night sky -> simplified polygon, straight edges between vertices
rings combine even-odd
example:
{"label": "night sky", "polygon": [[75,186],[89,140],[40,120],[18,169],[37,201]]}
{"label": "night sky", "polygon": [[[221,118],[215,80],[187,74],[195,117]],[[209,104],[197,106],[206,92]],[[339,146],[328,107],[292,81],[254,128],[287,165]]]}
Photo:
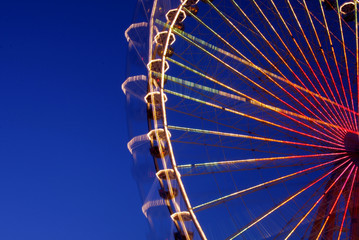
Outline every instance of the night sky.
{"label": "night sky", "polygon": [[148,231],[147,223],[141,212],[141,203],[136,184],[131,173],[131,158],[126,146],[128,140],[125,107],[125,97],[120,87],[125,78],[127,43],[123,33],[131,23],[136,1],[76,1],[15,1],[2,1],[0,9],[0,191],[0,239],[7,240],[34,239],[38,240],[97,239],[105,240],[118,239],[144,239]]}

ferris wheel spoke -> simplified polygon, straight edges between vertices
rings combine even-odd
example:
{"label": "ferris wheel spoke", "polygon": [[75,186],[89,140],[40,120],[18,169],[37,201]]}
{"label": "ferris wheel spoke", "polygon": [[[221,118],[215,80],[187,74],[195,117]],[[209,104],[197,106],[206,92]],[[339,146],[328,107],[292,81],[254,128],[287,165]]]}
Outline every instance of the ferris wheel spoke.
{"label": "ferris wheel spoke", "polygon": [[[323,29],[325,28],[325,24],[316,16],[315,15],[312,11],[309,11],[310,14],[313,19],[315,19],[316,22],[323,27]],[[343,44],[342,39],[336,36],[336,34],[329,30],[330,34],[336,41],[342,45]],[[344,45],[346,50],[354,57],[355,57],[355,52],[354,52],[345,45]],[[355,31],[351,28],[350,27],[348,23],[344,21],[344,23],[353,34],[354,35],[355,35]],[[299,0],[296,1],[304,7],[303,3],[299,2],[301,1]],[[343,19],[343,17],[339,15],[340,19],[344,20]],[[339,11],[337,12],[341,13],[340,12],[339,7],[337,8]],[[339,4],[336,5],[340,6],[339,5]],[[320,1],[323,2],[322,0]],[[338,1],[336,2],[338,3]]]}
{"label": "ferris wheel spoke", "polygon": [[[334,181],[326,190],[321,196],[313,205],[301,219],[297,224],[289,233],[286,237],[285,240],[287,240],[294,232],[307,217],[313,210],[321,201],[326,195],[333,187],[336,183],[342,176],[352,164],[351,162],[343,171]],[[335,206],[347,182],[350,177],[355,166],[352,166],[351,170],[346,179],[344,184],[343,185],[340,192],[337,196],[335,203],[334,203],[332,208],[328,214],[326,220],[321,229],[317,237],[317,239],[318,239],[320,235],[324,228],[324,227],[330,216],[330,215],[334,209]]]}
{"label": "ferris wheel spoke", "polygon": [[203,134],[215,135],[219,136],[230,137],[246,139],[250,139],[254,140],[270,142],[278,143],[287,145],[302,146],[306,147],[322,149],[339,151],[343,151],[345,149],[343,148],[342,148],[327,146],[311,144],[300,142],[295,142],[291,141],[281,140],[270,138],[253,136],[241,134],[232,133],[216,131],[199,129],[184,127],[168,125],[168,129],[173,130]]}
{"label": "ferris wheel spoke", "polygon": [[252,62],[244,55],[237,49],[225,40],[217,33],[209,27],[194,15],[192,16],[196,19],[209,30],[228,47],[233,51],[241,56],[239,57],[223,49],[209,43],[190,34],[182,31],[174,30],[175,33],[185,39],[189,39],[201,45],[219,53],[225,55],[225,56],[237,61],[240,63],[245,65],[263,74],[269,78],[277,79],[301,90],[302,91],[312,94],[312,95],[330,102],[331,100],[325,98],[309,90],[295,84],[291,82],[286,78],[279,76],[272,72],[260,67]]}
{"label": "ferris wheel spoke", "polygon": [[357,174],[358,167],[355,167],[355,170],[353,178],[351,185],[350,190],[347,201],[346,202],[344,213],[342,219],[340,228],[338,236],[338,238],[336,239],[340,240],[341,235],[343,230],[344,223],[346,219],[347,214],[350,200],[351,200],[351,197],[355,182],[355,181]]}
{"label": "ferris wheel spoke", "polygon": [[[347,131],[351,132],[351,130],[350,129],[346,129],[329,123],[324,122],[320,120],[316,120],[312,118],[306,117],[308,116],[303,116],[289,112],[290,111],[282,111],[283,113],[287,115],[291,115],[314,122],[317,125],[325,125],[333,129],[335,129],[348,132]],[[204,77],[209,80],[216,83],[223,87],[225,87],[230,90],[238,94],[251,99],[250,97],[220,82],[219,81],[212,78],[193,69],[191,69],[191,71],[196,73],[201,76]],[[171,61],[181,66],[181,67],[185,67],[186,69],[190,69],[190,68],[172,59],[173,60],[168,59]],[[324,129],[327,131],[332,134],[333,134],[333,130]],[[255,100],[256,103],[260,103],[260,105],[264,106],[263,104]],[[175,92],[171,92],[173,94],[177,95],[176,94]],[[284,100],[280,99],[279,99],[282,103],[283,101]],[[279,98],[278,97],[274,95],[277,99]],[[279,108],[275,108],[278,110],[279,112]],[[170,92],[170,91],[167,90],[167,92]],[[289,104],[285,102],[287,105]],[[235,68],[234,71],[236,71]],[[184,94],[183,97],[185,97]]]}
{"label": "ferris wheel spoke", "polygon": [[[348,62],[347,55],[347,49],[345,44],[344,33],[343,28],[342,19],[339,7],[337,7],[337,12],[340,29],[341,40],[341,44],[344,58],[346,72],[346,76],[349,90],[349,94],[351,101],[351,109],[355,112],[354,106],[354,102],[353,97],[352,88],[350,79]],[[353,117],[355,125],[356,130],[358,130],[357,122],[357,118],[355,114]],[[343,92],[343,94],[346,98],[346,92],[345,94],[344,86],[342,90]],[[338,0],[336,0],[336,4],[339,5]],[[341,82],[342,84],[344,83],[342,82]]]}
{"label": "ferris wheel spoke", "polygon": [[[320,71],[322,78],[323,78],[330,93],[335,102],[338,103],[330,85],[329,84],[314,52],[305,33],[291,4],[289,0],[287,0],[287,1],[290,6],[291,11],[302,33],[303,38],[304,38],[311,53]],[[306,10],[311,23],[312,28],[315,34],[319,48],[321,52],[331,79],[333,83],[340,101],[340,105],[344,105],[341,98],[336,85],[334,79],[331,69],[329,66],[322,44],[317,34],[317,32],[309,13],[304,0],[305,8]],[[351,128],[352,124],[350,127],[350,122],[347,116],[344,116],[342,111],[339,111],[341,120],[340,121],[345,123],[346,127]],[[336,58],[328,27],[326,21],[325,22],[326,30],[327,30],[333,55],[335,60],[336,60]],[[323,86],[317,77],[316,78],[317,82],[322,90],[325,94],[327,98],[330,98],[327,93]],[[337,65],[337,61],[336,64],[338,71],[339,76],[341,77],[338,66]],[[334,108],[335,112],[335,114],[339,115],[337,110],[338,109]],[[286,27],[289,31],[290,31],[288,27]],[[325,13],[322,10],[323,14]],[[276,7],[277,13],[278,11]],[[284,21],[282,17],[281,19]],[[325,21],[325,16],[324,19]]]}
{"label": "ferris wheel spoke", "polygon": [[[282,168],[299,167],[304,167],[309,165],[318,164],[318,162],[310,162],[308,163],[294,163],[290,164],[270,165],[269,164],[262,166],[243,167],[235,166],[226,166],[228,165],[217,166],[211,165],[203,170],[202,171],[198,170],[194,173],[192,169],[187,169],[187,171],[184,171],[184,169],[179,167],[179,171],[181,175],[181,177],[187,177],[203,175],[211,174],[228,173],[232,173],[242,171],[240,172],[258,170],[278,169]],[[222,171],[220,167],[224,168],[222,169]]]}
{"label": "ferris wheel spoke", "polygon": [[[189,87],[191,89],[195,88],[198,89],[225,97],[230,99],[247,103],[257,107],[273,111],[280,114],[285,117],[310,129],[318,132],[322,135],[332,139],[335,141],[340,142],[338,139],[320,132],[314,128],[305,123],[292,117],[300,118],[299,119],[311,122],[311,123],[320,124],[328,126],[333,127],[333,126],[318,120],[314,119],[292,112],[260,102],[253,98],[222,83],[208,76],[201,74],[201,76],[209,80],[238,94],[239,96],[235,95],[215,89],[181,79],[166,75],[164,76],[166,80],[169,80],[178,84]],[[179,94],[172,91],[166,90],[167,92],[172,94],[179,95]],[[326,142],[333,143],[323,139],[319,139]],[[246,115],[239,112],[237,112],[241,115]],[[183,94],[182,97],[187,98]]]}
{"label": "ferris wheel spoke", "polygon": [[310,172],[319,170],[324,168],[328,165],[333,164],[342,160],[346,158],[347,157],[343,157],[337,159],[320,164],[313,167],[309,168],[281,177],[262,183],[248,188],[228,195],[219,198],[193,207],[193,210],[196,212],[202,211],[209,208],[216,206],[235,199],[240,197],[269,187],[280,183],[288,181],[294,178],[300,177],[300,176],[308,174]]}
{"label": "ferris wheel spoke", "polygon": [[343,105],[333,101],[318,94],[313,92],[306,88],[304,88],[290,81],[286,78],[281,77],[258,66],[254,64],[239,51],[225,40],[225,39],[203,22],[198,17],[187,10],[186,12],[189,14],[199,22],[207,29],[209,30],[228,47],[233,51],[240,55],[243,59],[240,58],[224,50],[206,42],[196,37],[184,32],[177,32],[177,34],[182,34],[195,41],[198,43],[216,51],[242,63],[254,69],[259,71],[267,76],[281,81],[290,85],[296,89],[310,94],[312,96],[320,99],[334,105],[344,111],[350,111],[355,114],[357,114],[355,111]]}
{"label": "ferris wheel spoke", "polygon": [[[213,123],[217,124],[226,128],[232,129],[240,132],[244,132],[249,133],[249,131],[244,130],[241,128],[237,127],[233,125],[226,124],[222,122],[217,121],[211,118],[207,118],[202,116],[197,116],[196,114],[182,111],[179,110],[174,107],[168,107],[167,109],[174,112],[189,116],[195,118],[200,119],[209,123]],[[251,131],[252,134],[257,135],[259,135],[254,132],[255,131]],[[337,142],[340,143],[340,141]]]}
{"label": "ferris wheel spoke", "polygon": [[[344,146],[340,141],[340,139],[336,139],[330,136],[327,136],[330,138],[334,140],[336,142],[334,142],[309,134],[278,124],[246,114],[233,109],[205,101],[192,97],[179,93],[169,90],[165,90],[166,93],[169,93],[182,98],[191,100],[209,106],[238,115],[266,124],[273,126],[292,132],[308,137],[322,141],[339,147],[344,147]],[[288,115],[284,114],[285,118],[286,117],[311,129],[311,130],[318,131],[311,127],[299,121],[292,118]],[[342,127],[330,125],[326,123],[321,122],[317,122],[324,125],[328,125],[331,127],[337,128],[341,128]],[[323,133],[322,133],[320,134],[327,135]]]}
{"label": "ferris wheel spoke", "polygon": [[[277,14],[280,18],[286,29],[291,37],[292,40],[298,49],[306,63],[311,72],[319,84],[322,90],[328,99],[329,98],[330,98],[321,83],[310,64],[303,51],[281,14],[274,2],[271,0],[271,2],[275,9]],[[300,29],[305,40],[320,71],[320,74],[325,81],[326,81],[326,79],[323,72],[321,67],[314,53],[303,29],[297,17],[289,0],[287,2],[289,5],[292,13]],[[306,77],[309,82],[314,89],[319,95],[319,92],[313,83],[307,75],[305,74]],[[288,51],[290,51],[282,39],[274,28],[275,27],[272,27],[276,34]],[[331,115],[335,116],[338,115],[335,107],[336,114],[332,112],[332,110],[326,103],[326,107],[330,110],[331,114]],[[297,64],[300,68],[300,64],[297,61],[294,55],[291,52],[291,55],[293,59]],[[327,109],[322,106],[323,110],[328,114]],[[341,122],[344,120],[340,120],[336,118],[337,123]],[[265,16],[263,12],[261,12],[268,22],[270,21],[265,17]],[[328,84],[328,88],[330,92],[332,90],[331,89]],[[337,104],[337,102],[335,99],[333,94],[332,93],[333,98]],[[305,71],[301,68],[302,72],[304,72]],[[257,7],[259,6],[256,3]],[[269,23],[271,26],[273,25]],[[305,86],[303,82],[302,85],[304,85]],[[318,100],[317,103],[319,103]]]}
{"label": "ferris wheel spoke", "polygon": [[[353,114],[355,114],[359,116],[359,113],[358,113],[354,111],[349,108],[339,104],[316,93],[310,91],[293,83],[286,79],[281,78],[281,77],[267,71],[268,76],[269,75],[270,75],[275,78],[286,83],[295,88],[299,90],[307,93],[317,98],[332,104],[334,104],[338,107]],[[239,91],[234,89],[223,83],[209,76],[190,67],[171,58],[166,58],[166,59],[175,64],[200,76],[201,77],[205,78],[225,88],[245,97],[255,101],[260,102]],[[226,52],[224,50],[219,52],[226,54],[224,55],[228,56],[245,64],[245,65],[253,67],[255,69],[260,69],[260,67],[256,66],[249,62],[246,62],[231,54]],[[207,43],[212,49],[216,49],[222,50],[218,48]],[[196,38],[193,36],[191,36],[191,39]],[[260,71],[265,71],[267,70],[262,69]],[[157,76],[156,72],[154,74]],[[204,43],[202,42],[202,44],[206,44]],[[157,75],[160,76],[160,74]]]}
{"label": "ferris wheel spoke", "polygon": [[[291,0],[287,0],[290,7],[292,13],[298,25],[304,39],[320,71],[320,73],[326,84],[327,88],[335,102],[337,102],[335,95],[332,90],[319,63],[317,58],[302,27],[290,1]],[[319,38],[315,27],[308,11],[309,11],[306,5],[306,2],[304,1],[305,8],[313,30],[315,34],[319,48],[321,52],[331,79],[332,81],[341,105],[344,105],[341,98],[330,67],[322,46],[322,44]],[[330,43],[332,52],[338,72],[338,73],[341,80],[341,76],[336,59],[336,57],[329,31],[328,27],[323,10],[322,11],[328,36]],[[348,115],[344,116],[343,112],[339,111],[341,116],[341,120],[345,123],[348,128],[352,127],[349,120]],[[315,77],[321,89],[326,93],[326,91],[321,83],[317,77]],[[290,30],[287,26],[282,17],[281,18],[287,29],[291,34]],[[338,113],[337,108],[334,108],[337,115]],[[279,15],[280,14],[277,8],[276,9]],[[328,94],[325,95],[329,98]],[[295,44],[299,47],[297,43]]]}
{"label": "ferris wheel spoke", "polygon": [[[340,39],[327,28],[325,24],[320,21],[312,12],[309,12],[310,16],[316,20],[322,27],[327,29],[327,30],[333,38],[339,42],[342,47],[345,65],[346,75],[349,90],[349,94],[351,101],[351,112],[353,116],[354,121],[355,129],[358,130],[357,121],[357,115],[355,111],[354,105],[354,101],[352,87],[350,79],[348,61],[347,52],[349,52],[354,58],[356,55],[355,51],[354,53],[346,46],[344,36],[343,26],[343,22],[348,26],[348,29],[352,31],[355,36],[355,31],[352,30],[349,26],[347,22],[343,21],[343,18],[341,15],[339,7],[337,7],[337,12],[340,29]],[[343,94],[346,98],[346,94],[344,88],[342,90]],[[297,0],[299,4],[300,4],[304,7],[303,3],[298,0]],[[338,0],[336,0],[336,6],[340,6],[339,5]]]}
{"label": "ferris wheel spoke", "polygon": [[[257,5],[256,1],[251,1],[255,4],[257,8],[260,12],[276,35],[288,52],[297,65],[301,70],[302,73],[314,88],[318,94],[320,94],[319,93],[312,81],[311,81],[309,77],[302,68],[300,64],[296,58],[285,43],[268,19],[266,15],[263,12],[261,8]],[[237,10],[241,12],[256,30],[268,45],[276,54],[291,71],[294,75],[294,71],[290,69],[289,65],[285,62],[281,55],[277,52],[270,42],[265,37],[257,27],[248,17],[244,12],[238,5],[234,0],[231,0]],[[326,116],[325,114],[324,114],[313,104],[309,101],[308,101],[320,114],[326,118],[327,114],[329,116],[334,116],[334,120],[332,117],[331,119],[338,124],[342,122],[337,119],[336,114],[331,113],[331,114],[328,113],[326,108],[323,106],[315,99],[317,103],[326,113]],[[286,27],[292,37],[292,39],[295,43],[304,58],[306,62],[306,63],[311,70],[314,76],[317,78],[315,72],[312,69],[303,52],[292,34],[278,11],[277,11],[282,20]],[[296,79],[306,88],[308,88],[306,86],[300,79],[297,75],[295,75]],[[276,8],[276,7],[272,1],[273,6]],[[325,91],[324,91],[327,96],[327,98],[329,98]]]}
{"label": "ferris wheel spoke", "polygon": [[[251,61],[242,53],[236,48],[227,41],[219,34],[205,23],[202,20],[192,13],[190,11],[186,10],[187,14],[189,14],[198,22],[207,29],[217,38],[233,51],[236,53],[246,61],[246,62],[251,63]],[[197,38],[198,37],[193,36],[188,33],[182,32],[182,34],[183,34],[199,43],[201,43],[215,50],[217,50],[221,52],[224,52],[224,50],[216,47],[208,43],[207,42]],[[268,71],[271,75],[273,74],[275,74]],[[179,32],[176,34],[180,34]],[[238,60],[239,60],[238,56],[237,59]],[[230,57],[230,54],[226,54],[229,55]],[[262,71],[264,70],[265,72],[264,68]]]}
{"label": "ferris wheel spoke", "polygon": [[[318,130],[303,123],[291,117],[294,117],[311,122],[317,125],[325,125],[329,127],[337,128],[338,126],[333,125],[299,114],[265,104],[247,95],[224,84],[219,81],[188,67],[174,60],[168,59],[171,61],[197,74],[202,77],[203,77],[235,93],[243,97],[239,97],[228,93],[218,91],[218,90],[203,86],[202,87],[198,84],[194,84],[194,83],[168,76],[165,76],[166,79],[169,80],[192,87],[200,88],[207,91],[211,91],[213,93],[221,94],[225,96],[233,98],[239,101],[243,101],[253,105],[259,107],[265,108],[278,113],[312,130],[318,132]],[[336,138],[334,138],[323,133],[323,135],[335,140],[339,140]],[[332,130],[325,129],[328,133],[332,134]],[[341,129],[347,132],[347,131],[352,132],[350,129]]]}
{"label": "ferris wheel spoke", "polygon": [[[289,131],[293,132],[309,137],[326,142],[343,148],[343,144],[338,141],[337,143],[326,140],[321,138],[298,131],[275,123],[258,118],[235,110],[218,105],[205,101],[195,98],[187,96],[183,94],[178,93],[168,90],[165,92],[187,99],[209,106],[216,108],[242,116],[267,124]],[[334,141],[339,139],[333,139]],[[297,122],[301,123],[298,121],[297,121]]]}
{"label": "ferris wheel spoke", "polygon": [[[216,60],[224,66],[235,74],[245,79],[249,82],[256,86],[258,88],[267,93],[268,95],[281,102],[295,111],[299,113],[301,113],[298,109],[290,105],[286,102],[284,101],[273,93],[259,84],[230,65],[226,63],[222,60],[194,42],[193,41],[182,34],[181,36],[188,42],[195,46],[202,51],[208,55],[212,58]],[[290,96],[306,109],[312,113],[314,115],[315,115],[312,111],[305,106],[304,106],[302,102],[297,99],[288,92],[286,91]],[[179,32],[176,30],[174,30],[174,32]],[[278,83],[274,82],[275,83],[278,85]]]}
{"label": "ferris wheel spoke", "polygon": [[[330,46],[331,46],[331,51],[337,71],[340,82],[340,84],[346,104],[347,108],[349,106],[346,94],[344,90],[344,86],[343,82],[342,75],[340,72],[336,55],[330,31],[328,25],[325,12],[324,11],[323,6],[321,1],[320,5],[326,31]],[[341,103],[341,105],[344,105],[338,89],[331,71],[321,42],[319,37],[308,9],[307,5],[305,0],[303,2],[309,18],[318,43],[320,47],[321,52],[326,64],[331,77],[331,79],[335,88],[336,92]],[[352,128],[355,129],[352,117],[350,116],[350,121],[347,115],[347,120],[348,120]],[[339,17],[339,21],[341,21],[340,19]]]}
{"label": "ferris wheel spoke", "polygon": [[234,146],[223,146],[223,144],[219,144],[201,143],[193,141],[187,141],[175,140],[175,139],[171,142],[183,144],[200,145],[204,146],[220,148],[225,149],[231,149],[249,151],[253,151],[270,154],[283,154],[283,152],[279,152],[274,150],[270,151],[263,150],[250,148]]}
{"label": "ferris wheel spoke", "polygon": [[283,226],[281,230],[277,234],[273,240],[276,240],[282,237],[284,237],[280,235],[283,235],[284,231],[295,221],[300,219],[302,217],[300,216],[299,216],[303,210],[308,208],[312,200],[318,196],[320,192],[326,184],[326,183],[324,180],[311,195],[311,196],[307,198],[306,202],[299,208],[289,221],[286,222],[285,226]]}
{"label": "ferris wheel spoke", "polygon": [[234,239],[255,225],[274,212],[284,205],[289,202],[302,193],[307,190],[320,181],[331,174],[332,173],[337,170],[345,164],[349,162],[351,160],[347,160],[334,168],[330,171],[324,174],[320,177],[313,181],[309,184],[288,198],[258,218],[245,227],[228,237],[227,240],[231,240]]}
{"label": "ferris wheel spoke", "polygon": [[[185,36],[182,31],[182,35],[181,33],[180,36],[190,43],[203,51],[211,57],[215,59],[221,63],[226,67],[235,73],[244,78],[253,84],[257,87],[266,92],[271,96],[275,98],[296,111],[298,111],[297,109],[289,105],[281,99],[280,99],[275,95],[268,90],[264,88],[260,85],[255,82],[251,79],[246,76],[217,57],[210,53],[206,50],[191,40],[192,38]],[[278,86],[289,95],[293,99],[298,103],[304,108],[315,116],[319,118],[321,118],[318,116],[307,107],[300,101],[287,91],[275,81],[267,74],[268,77]],[[317,107],[317,106],[310,101],[304,94],[297,89],[297,90],[306,100],[308,102],[316,109],[320,112],[321,112]],[[181,32],[175,29],[174,28],[174,32],[178,34]],[[325,114],[324,116],[327,120],[327,121],[331,122]],[[203,43],[203,41],[200,42]]]}
{"label": "ferris wheel spoke", "polygon": [[[343,155],[345,153],[325,153],[323,154],[300,155],[292,156],[283,156],[264,158],[258,158],[235,160],[231,160],[212,162],[201,163],[191,164],[187,164],[177,165],[177,167],[180,172],[182,177],[189,176],[207,174],[228,172],[239,171],[246,171],[254,169],[265,169],[269,168],[302,166],[307,165],[319,164],[323,162],[329,160],[323,157],[331,157]],[[317,161],[308,161],[304,162],[304,160],[312,158],[319,159],[321,160]],[[294,163],[289,160],[295,160]],[[262,166],[259,164],[265,164]],[[223,168],[224,170],[220,170]]]}
{"label": "ferris wheel spoke", "polygon": [[[305,8],[318,44],[321,53],[326,65],[335,89],[337,94],[337,96],[340,102],[340,105],[344,105],[341,97],[340,96],[337,86],[334,79],[333,74],[330,67],[325,53],[315,27],[305,0],[303,1],[304,3],[305,4],[301,3],[301,5]],[[335,64],[341,83],[342,88],[344,91],[344,88],[341,75],[332,41],[330,32],[328,26],[323,8],[321,3],[321,11],[324,19],[325,29],[326,29],[331,48],[331,50],[334,60]],[[315,55],[305,34],[302,27],[301,26],[301,31],[302,31],[308,46],[314,58],[316,58]],[[323,72],[321,71],[323,73],[323,77],[328,88],[334,100],[336,98]],[[348,126],[353,127],[353,125],[346,114],[345,113],[345,117],[341,111],[340,111],[347,125]],[[299,21],[297,17],[295,17],[296,20],[299,24]],[[344,92],[345,99],[347,100],[346,95]],[[346,101],[347,105],[345,106],[348,106],[348,102]],[[320,86],[323,87],[322,86],[319,81]],[[316,62],[318,62],[317,59]],[[320,67],[320,65],[317,66]]]}
{"label": "ferris wheel spoke", "polygon": [[[211,7],[216,10],[221,17],[238,33],[264,58],[267,62],[271,64],[271,66],[281,73],[277,67],[256,47],[236,26],[218,9],[212,4],[213,3],[208,2]],[[279,53],[276,50],[264,36],[262,33],[261,36],[267,43],[276,54],[288,68],[295,76],[297,80],[301,81],[300,79],[294,72]],[[330,121],[327,116],[327,115],[323,114],[318,108],[315,104],[314,104],[307,98],[303,95],[302,95],[311,106],[315,109],[325,118],[330,122],[333,121],[335,122],[331,116],[332,115],[329,115],[331,119]],[[301,105],[308,111],[318,118],[319,118],[317,115],[305,106],[299,101],[296,101]],[[277,84],[279,83],[273,82],[288,94],[293,97],[292,95],[280,86]]]}
{"label": "ferris wheel spoke", "polygon": [[[327,215],[323,224],[319,232],[317,238],[316,236],[316,240],[318,240],[322,234],[325,227],[328,222],[328,221],[332,214],[338,202],[339,198],[341,195],[351,175],[355,167],[356,166],[353,166],[345,181],[332,206],[332,207]],[[328,189],[327,189],[326,193],[330,190]]]}

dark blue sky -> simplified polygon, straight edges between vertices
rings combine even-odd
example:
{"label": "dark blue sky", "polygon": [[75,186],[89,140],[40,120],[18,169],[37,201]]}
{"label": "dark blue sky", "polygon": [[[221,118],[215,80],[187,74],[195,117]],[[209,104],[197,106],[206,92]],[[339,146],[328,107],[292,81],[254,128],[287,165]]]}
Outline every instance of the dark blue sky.
{"label": "dark blue sky", "polygon": [[127,43],[124,37],[124,31],[130,25],[136,1],[38,1],[3,1],[0,10],[0,240],[34,239],[38,240],[91,239],[144,239],[147,231],[147,223],[140,210],[141,205],[136,185],[131,174],[131,158],[126,146],[128,139],[126,126],[125,99],[120,87],[125,78],[125,64]]}

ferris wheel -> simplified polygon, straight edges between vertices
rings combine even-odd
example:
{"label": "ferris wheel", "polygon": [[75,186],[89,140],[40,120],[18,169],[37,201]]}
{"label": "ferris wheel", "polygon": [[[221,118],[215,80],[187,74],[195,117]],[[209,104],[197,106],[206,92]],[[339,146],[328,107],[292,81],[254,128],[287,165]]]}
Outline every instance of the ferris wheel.
{"label": "ferris wheel", "polygon": [[154,230],[153,239],[359,239],[359,141],[358,122],[359,80],[358,1],[318,0],[139,0],[134,22],[125,33],[131,54],[129,76],[122,86],[131,108],[133,137],[128,146],[133,155],[144,203],[142,209]]}

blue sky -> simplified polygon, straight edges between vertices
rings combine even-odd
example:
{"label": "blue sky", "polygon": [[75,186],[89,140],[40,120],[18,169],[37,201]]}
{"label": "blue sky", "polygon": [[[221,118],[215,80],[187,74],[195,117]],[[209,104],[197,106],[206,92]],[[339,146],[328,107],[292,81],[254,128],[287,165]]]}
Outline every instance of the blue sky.
{"label": "blue sky", "polygon": [[62,239],[144,239],[147,232],[147,223],[140,210],[141,204],[136,184],[131,175],[131,158],[126,146],[128,139],[126,125],[125,98],[120,87],[125,78],[125,64],[127,43],[124,37],[124,31],[130,25],[136,1],[37,1],[9,1],[1,3],[0,14],[0,209],[0,240],[37,239]]}

